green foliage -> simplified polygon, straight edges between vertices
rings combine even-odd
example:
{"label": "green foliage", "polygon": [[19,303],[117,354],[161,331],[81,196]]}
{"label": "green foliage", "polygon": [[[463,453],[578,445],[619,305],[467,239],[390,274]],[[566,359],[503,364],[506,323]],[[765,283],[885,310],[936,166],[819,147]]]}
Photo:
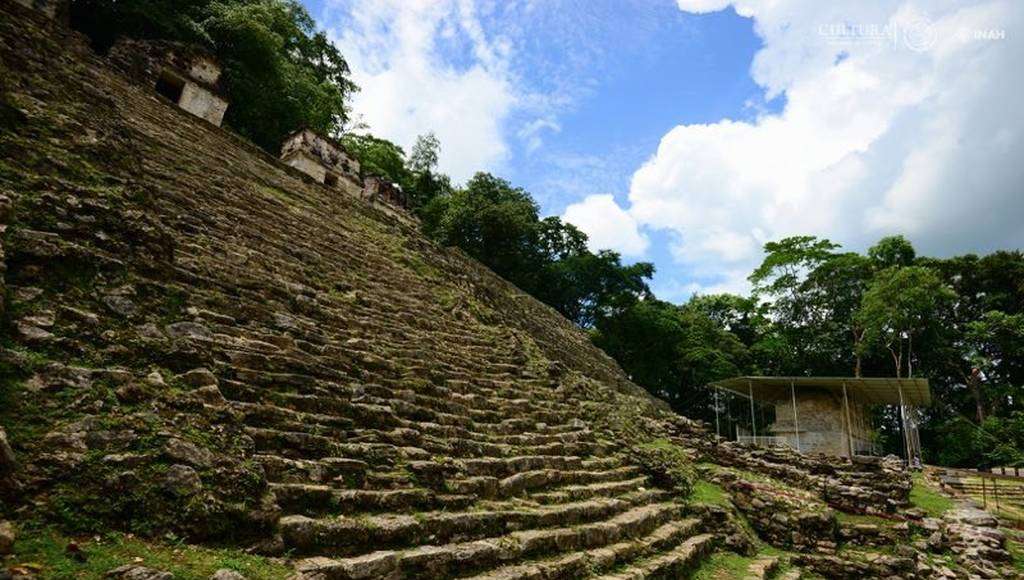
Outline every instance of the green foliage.
{"label": "green foliage", "polygon": [[639,445],[633,448],[633,457],[651,479],[654,485],[673,491],[682,497],[687,497],[691,494],[696,477],[692,464],[684,450],[668,441],[662,439]]}
{"label": "green foliage", "polygon": [[887,268],[878,273],[863,297],[861,307],[854,317],[856,322],[865,329],[864,345],[866,349],[874,345],[883,345],[893,356],[896,377],[902,376],[905,342],[907,355],[908,374],[912,369],[913,337],[930,329],[934,320],[934,314],[955,299],[955,293],[944,284],[934,271],[925,267],[912,266]]}
{"label": "green foliage", "polygon": [[409,172],[405,164],[405,154],[401,147],[385,139],[378,138],[368,134],[363,135],[351,133],[347,133],[340,139],[347,151],[356,157],[360,164],[363,175],[376,175],[396,183],[401,183],[409,178]]}
{"label": "green foliage", "polygon": [[581,326],[590,327],[621,312],[650,293],[646,281],[654,272],[650,263],[623,265],[618,254],[610,251],[591,252],[587,249],[585,233],[555,217],[540,219],[538,206],[526,191],[488,173],[478,173],[463,187],[431,199],[422,211],[424,231],[442,244],[458,247],[525,291],[550,305]]}
{"label": "green foliage", "polygon": [[767,242],[764,247],[766,257],[760,266],[748,278],[754,285],[755,295],[765,294],[777,296],[792,292],[799,283],[801,273],[812,269],[832,255],[831,252],[839,246],[827,240],[820,240],[813,236],[794,236],[775,242]]}
{"label": "green foliage", "polygon": [[734,335],[718,326],[711,318],[697,307],[687,306],[681,307],[657,300],[650,299],[637,302],[617,315],[603,319],[597,324],[593,337],[594,342],[616,359],[633,380],[654,394],[668,401],[678,410],[685,413],[693,409],[708,408],[710,403],[709,392],[703,387],[711,381],[740,374],[746,363],[747,353],[745,346]]}
{"label": "green foliage", "polygon": [[297,0],[73,0],[71,4],[72,24],[91,38],[97,48],[106,49],[120,37],[169,40],[199,45],[214,51],[224,68],[222,82],[230,102],[225,122],[242,135],[276,155],[285,136],[296,129],[307,127],[326,135],[338,134],[348,118],[347,99],[357,88],[350,79],[348,64],[324,33],[316,30],[314,21]]}
{"label": "green foliage", "polygon": [[896,235],[883,238],[868,250],[868,257],[876,270],[882,270],[893,267],[906,267],[912,265],[916,257],[916,252],[911,243],[901,235]]}
{"label": "green foliage", "polygon": [[376,175],[400,186],[408,195],[413,209],[422,213],[433,199],[451,192],[452,188],[449,177],[437,172],[436,168],[440,152],[440,142],[433,133],[419,136],[413,147],[411,155],[407,158],[403,149],[390,141],[367,134],[348,133],[342,137],[342,142],[346,149],[359,160],[364,175]]}

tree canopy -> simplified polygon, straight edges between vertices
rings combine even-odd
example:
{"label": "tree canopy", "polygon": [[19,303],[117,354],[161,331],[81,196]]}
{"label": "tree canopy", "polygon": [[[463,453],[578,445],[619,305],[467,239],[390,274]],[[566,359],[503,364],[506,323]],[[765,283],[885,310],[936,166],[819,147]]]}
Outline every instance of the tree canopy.
{"label": "tree canopy", "polygon": [[584,328],[591,328],[602,319],[614,315],[650,294],[646,280],[653,275],[653,265],[648,263],[622,265],[619,254],[607,250],[594,253],[587,249],[587,236],[574,226],[563,222],[557,217],[540,218],[538,207],[528,192],[490,174],[478,172],[465,186],[432,198],[422,211],[424,232],[443,244],[458,247],[522,289],[547,303]]}

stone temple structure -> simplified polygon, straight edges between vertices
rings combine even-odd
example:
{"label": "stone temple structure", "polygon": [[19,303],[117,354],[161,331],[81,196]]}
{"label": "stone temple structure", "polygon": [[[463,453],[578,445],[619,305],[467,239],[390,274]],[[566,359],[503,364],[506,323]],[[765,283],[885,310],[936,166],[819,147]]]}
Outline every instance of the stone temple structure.
{"label": "stone temple structure", "polygon": [[378,204],[382,203],[392,207],[407,210],[409,207],[409,201],[408,196],[399,185],[376,175],[370,175],[365,178],[364,183],[364,196],[373,204]]}
{"label": "stone temple structure", "polygon": [[219,84],[221,67],[213,55],[195,46],[163,41],[121,40],[111,51],[109,57],[114,64],[135,78],[153,86],[157,92],[177,104],[180,108],[217,126],[221,125],[229,104]]}
{"label": "stone temple structure", "polygon": [[321,136],[309,129],[300,129],[285,139],[281,152],[281,158],[283,162],[310,176],[315,180],[330,187],[336,187],[358,197],[361,193],[363,188],[358,161],[347,153],[341,144],[331,139]]}
{"label": "stone temple structure", "polygon": [[[913,408],[930,404],[930,391],[927,379],[836,377],[737,377],[711,384],[715,387],[716,409],[719,413],[718,432],[722,431],[721,403],[723,394],[737,395],[750,401],[750,414],[740,413],[744,423],[735,426],[737,441],[762,446],[787,446],[803,452],[845,457],[876,454],[870,418],[871,408],[881,405],[897,406],[904,439],[904,456],[913,463],[920,460],[920,446],[915,425]],[[725,428],[731,434],[731,424]]]}

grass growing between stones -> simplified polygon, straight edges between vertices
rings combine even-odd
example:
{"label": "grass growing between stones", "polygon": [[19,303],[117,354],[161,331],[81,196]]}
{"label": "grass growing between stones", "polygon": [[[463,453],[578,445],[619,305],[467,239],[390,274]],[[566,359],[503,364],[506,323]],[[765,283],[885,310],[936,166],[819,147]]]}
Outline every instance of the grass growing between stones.
{"label": "grass growing between stones", "polygon": [[861,514],[853,514],[835,510],[836,519],[841,523],[845,523],[853,525],[862,524],[868,524],[880,526],[889,526],[894,524],[894,522],[878,516]]}
{"label": "grass growing between stones", "polygon": [[912,505],[923,510],[931,517],[940,517],[947,511],[952,508],[954,504],[953,500],[940,493],[931,486],[926,480],[921,472],[912,474],[913,484],[910,495],[910,500]]}
{"label": "grass growing between stones", "polygon": [[693,502],[724,506],[731,505],[727,494],[721,487],[713,483],[703,480],[699,480],[694,483],[690,498]]}
{"label": "grass growing between stones", "polygon": [[705,560],[693,575],[693,580],[730,580],[744,577],[748,568],[755,558],[744,556],[728,551],[721,551],[713,554]]}
{"label": "grass growing between stones", "polygon": [[[130,535],[114,533],[84,538],[68,537],[49,527],[22,527],[14,549],[14,554],[0,565],[0,573],[6,568],[21,568],[42,578],[79,579],[99,579],[104,577],[107,571],[122,565],[133,564],[171,572],[177,580],[206,580],[216,571],[223,568],[235,570],[250,580],[265,580],[286,578],[293,570],[281,561],[245,554],[238,550],[199,547],[171,541],[159,542],[144,541]],[[68,545],[73,542],[80,548],[81,558],[68,551]]]}
{"label": "grass growing between stones", "polygon": [[1009,537],[1006,543],[1006,547],[1011,556],[1013,568],[1019,572],[1024,573],[1024,543],[1022,543],[1019,535],[1014,534]]}

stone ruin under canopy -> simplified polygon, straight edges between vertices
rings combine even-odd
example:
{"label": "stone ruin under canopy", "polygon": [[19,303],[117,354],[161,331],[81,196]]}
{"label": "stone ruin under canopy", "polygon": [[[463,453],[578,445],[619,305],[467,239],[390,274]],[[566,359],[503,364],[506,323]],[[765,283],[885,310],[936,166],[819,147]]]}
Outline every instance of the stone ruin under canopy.
{"label": "stone ruin under canopy", "polygon": [[139,81],[154,87],[156,91],[176,104],[184,110],[217,126],[221,125],[228,106],[219,83],[222,70],[215,56],[198,47],[166,41],[145,41],[126,39],[120,41],[112,48],[108,57],[114,64]]}
{"label": "stone ruin under canopy", "polygon": [[[871,424],[871,409],[877,406],[889,406],[895,409],[903,443],[902,455],[911,465],[920,463],[920,443],[916,425],[917,410],[932,403],[928,379],[900,378],[823,377],[751,377],[730,378],[712,383],[716,420],[716,432],[720,435],[735,436],[737,441],[758,446],[785,446],[807,453],[820,453],[833,456],[851,458],[855,456],[876,455],[879,451]],[[749,412],[733,413],[725,398],[735,395],[749,401]]]}

